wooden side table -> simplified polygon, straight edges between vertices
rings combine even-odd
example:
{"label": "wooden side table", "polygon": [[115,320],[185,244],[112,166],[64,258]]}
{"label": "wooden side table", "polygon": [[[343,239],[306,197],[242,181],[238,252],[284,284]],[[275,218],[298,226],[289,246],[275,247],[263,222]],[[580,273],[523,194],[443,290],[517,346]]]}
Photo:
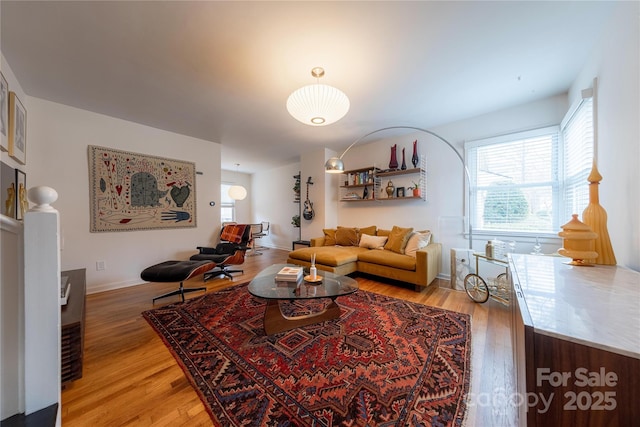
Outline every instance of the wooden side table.
{"label": "wooden side table", "polygon": [[309,247],[311,246],[311,242],[307,240],[297,240],[292,242],[292,250],[296,250],[295,246],[298,245]]}

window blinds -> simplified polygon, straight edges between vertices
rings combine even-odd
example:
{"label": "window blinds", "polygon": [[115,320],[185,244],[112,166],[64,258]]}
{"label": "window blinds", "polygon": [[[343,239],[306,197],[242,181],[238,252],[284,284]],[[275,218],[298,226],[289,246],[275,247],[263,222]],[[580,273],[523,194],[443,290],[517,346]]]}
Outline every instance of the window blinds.
{"label": "window blinds", "polygon": [[568,221],[574,213],[580,215],[588,204],[588,176],[591,170],[594,157],[594,102],[592,90],[585,90],[581,100],[573,105],[560,126],[510,134],[465,144],[468,168],[471,176],[471,219],[474,230],[480,233],[485,232],[552,234],[557,234],[561,225]]}
{"label": "window blinds", "polygon": [[581,215],[588,204],[588,176],[591,170],[594,153],[593,98],[589,97],[583,100],[580,104],[567,118],[563,125],[562,132],[564,143],[563,159],[564,163],[564,205],[563,218],[569,220],[574,213]]}
{"label": "window blinds", "polygon": [[472,143],[467,146],[468,162],[473,183],[472,188],[472,207],[474,230],[494,230],[520,232],[551,233],[555,231],[555,225],[553,210],[558,198],[558,158],[559,128],[553,127],[508,136],[507,138],[493,138]]}

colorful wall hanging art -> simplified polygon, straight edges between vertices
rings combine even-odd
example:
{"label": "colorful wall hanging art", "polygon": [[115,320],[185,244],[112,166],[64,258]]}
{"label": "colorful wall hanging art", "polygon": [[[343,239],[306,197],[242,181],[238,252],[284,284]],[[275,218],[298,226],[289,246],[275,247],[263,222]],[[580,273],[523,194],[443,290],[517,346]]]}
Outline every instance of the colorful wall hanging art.
{"label": "colorful wall hanging art", "polygon": [[196,227],[195,163],[164,158],[94,146],[89,146],[90,232],[128,231],[156,229]]}

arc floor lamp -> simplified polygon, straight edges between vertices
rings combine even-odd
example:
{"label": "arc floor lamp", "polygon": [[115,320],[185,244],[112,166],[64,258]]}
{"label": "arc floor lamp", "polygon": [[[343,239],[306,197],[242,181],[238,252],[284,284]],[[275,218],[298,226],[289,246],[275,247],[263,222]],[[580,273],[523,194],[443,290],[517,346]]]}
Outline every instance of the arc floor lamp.
{"label": "arc floor lamp", "polygon": [[451,143],[441,136],[432,131],[426,129],[410,126],[391,126],[378,129],[368,133],[360,137],[350,144],[339,157],[332,157],[325,162],[325,172],[330,173],[343,173],[345,169],[343,159],[344,155],[355,145],[366,138],[377,133],[390,130],[412,130],[426,133],[434,137],[448,146],[455,154],[462,166],[466,182],[466,194],[463,187],[463,219],[466,213],[468,227],[467,231],[469,238],[469,249],[472,249],[473,239],[471,220],[471,211],[470,207],[471,195],[471,180],[469,171],[462,156]]}

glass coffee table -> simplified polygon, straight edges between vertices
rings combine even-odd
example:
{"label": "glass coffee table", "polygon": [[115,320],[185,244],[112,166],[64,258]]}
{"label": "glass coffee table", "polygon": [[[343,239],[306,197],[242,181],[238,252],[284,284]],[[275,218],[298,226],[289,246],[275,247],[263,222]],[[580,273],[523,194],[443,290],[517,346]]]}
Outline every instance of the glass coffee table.
{"label": "glass coffee table", "polygon": [[[274,264],[261,272],[248,284],[248,290],[251,295],[268,300],[264,317],[264,327],[266,334],[270,335],[303,326],[322,322],[340,317],[341,311],[335,301],[337,297],[354,293],[358,290],[357,281],[347,276],[340,276],[326,271],[318,271],[318,276],[323,277],[320,282],[307,282],[302,279],[298,282],[275,281],[275,275],[288,264]],[[307,300],[321,298],[330,298],[331,302],[321,311],[299,316],[285,316],[280,309],[279,301]]]}

